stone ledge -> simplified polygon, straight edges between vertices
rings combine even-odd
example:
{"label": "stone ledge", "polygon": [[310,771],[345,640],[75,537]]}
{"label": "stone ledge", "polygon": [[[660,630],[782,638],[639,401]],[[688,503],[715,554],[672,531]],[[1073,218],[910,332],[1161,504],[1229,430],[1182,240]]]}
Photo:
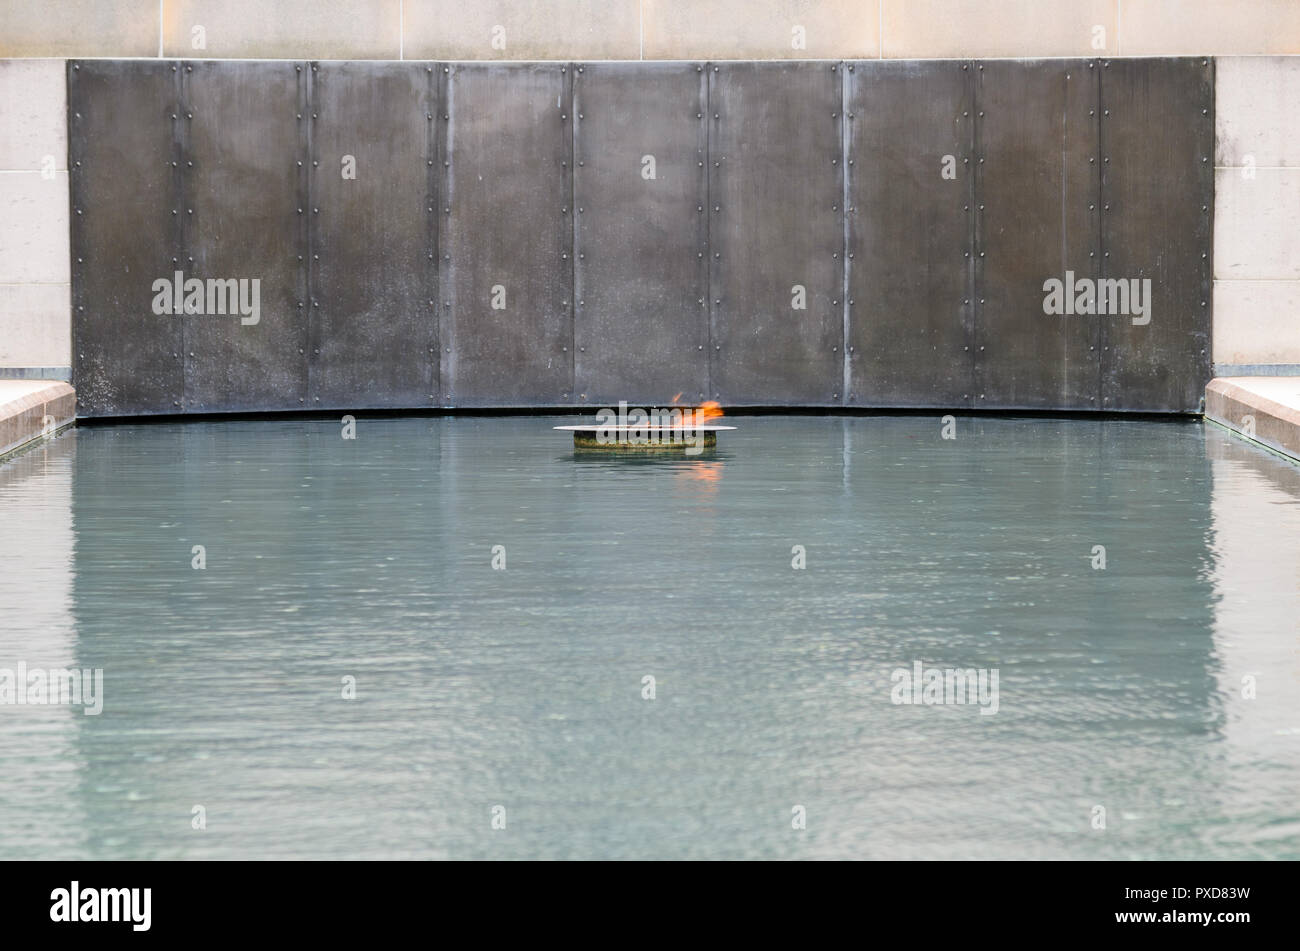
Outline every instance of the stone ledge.
{"label": "stone ledge", "polygon": [[0,380],[0,459],[36,440],[50,435],[75,421],[75,392],[69,383],[41,380]]}
{"label": "stone ledge", "polygon": [[1300,461],[1300,376],[1280,377],[1232,377],[1212,379],[1206,389],[1205,417],[1255,442]]}

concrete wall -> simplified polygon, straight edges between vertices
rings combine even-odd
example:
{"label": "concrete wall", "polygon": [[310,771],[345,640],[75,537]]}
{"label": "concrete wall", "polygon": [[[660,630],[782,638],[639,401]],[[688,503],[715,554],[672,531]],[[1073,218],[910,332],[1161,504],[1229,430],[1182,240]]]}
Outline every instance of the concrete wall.
{"label": "concrete wall", "polygon": [[537,0],[79,0],[0,0],[0,57],[199,57],[373,59],[658,59],[887,58],[1300,54],[1300,5],[1293,0]]}
{"label": "concrete wall", "polygon": [[1217,80],[1214,355],[1218,376],[1250,375],[1300,365],[1300,59],[1276,57],[1235,57],[1218,59]]}
{"label": "concrete wall", "polygon": [[64,63],[55,59],[0,60],[0,367],[32,368],[28,375],[66,377],[70,363],[70,274],[68,244],[69,222]]}
{"label": "concrete wall", "polygon": [[70,362],[64,66],[53,57],[265,57],[343,59],[700,59],[1142,56],[1198,53],[1219,55],[1214,360],[1229,371],[1300,364],[1300,278],[1295,225],[1300,222],[1299,62],[1260,55],[1300,54],[1300,3],[1295,0],[536,0],[0,0],[0,375],[63,375]]}

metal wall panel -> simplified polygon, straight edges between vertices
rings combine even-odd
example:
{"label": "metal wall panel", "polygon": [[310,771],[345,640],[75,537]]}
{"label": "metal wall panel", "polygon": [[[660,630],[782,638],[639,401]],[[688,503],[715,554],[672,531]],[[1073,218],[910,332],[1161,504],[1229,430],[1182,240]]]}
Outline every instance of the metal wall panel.
{"label": "metal wall panel", "polygon": [[[844,229],[839,207],[842,201],[841,66],[822,62],[732,62],[709,65],[711,126],[709,151],[710,193],[705,212],[710,221],[712,381],[713,396],[728,404],[769,405],[838,405],[842,400],[844,331],[842,309]],[[796,286],[803,288],[805,309],[795,309]]]}
{"label": "metal wall panel", "polygon": [[[409,64],[75,61],[68,66],[75,381],[83,416],[369,407],[584,405],[711,396],[733,405],[888,406],[1196,411],[1210,370],[1213,62],[1197,59],[1097,61],[1089,61],[645,64]],[[1151,279],[1152,322],[1135,326],[1128,315],[1049,317],[1042,313],[1045,279]],[[259,280],[259,322],[245,325],[238,314],[153,315],[154,280]],[[343,155],[356,158],[356,179],[342,177]]]}
{"label": "metal wall panel", "polygon": [[972,286],[974,110],[971,64],[958,61],[862,62],[848,64],[846,132],[848,167],[847,217],[851,254],[848,283],[849,405],[876,407],[963,407],[971,405],[973,384],[973,319]]}
{"label": "metal wall panel", "polygon": [[1213,59],[1197,58],[1102,61],[1101,71],[1101,128],[1104,276],[1110,278],[1153,281],[1149,323],[1137,326],[1120,315],[1103,320],[1103,409],[1150,411],[1197,412],[1211,373],[1210,341],[1212,290],[1214,111]]}
{"label": "metal wall panel", "polygon": [[182,64],[185,149],[184,207],[187,253],[183,261],[187,278],[260,280],[260,314],[256,323],[245,324],[239,314],[185,316],[185,410],[195,412],[305,409],[307,390],[308,306],[304,291],[306,221],[315,211],[307,200],[310,66],[289,62],[199,61]]}
{"label": "metal wall panel", "polygon": [[975,65],[977,122],[976,205],[977,238],[975,347],[976,371],[973,404],[977,408],[1096,409],[1100,380],[1099,320],[1108,319],[1094,315],[1045,315],[1045,281],[1092,280],[1099,276],[1100,174],[1098,166],[1097,61],[1064,59],[1042,61],[991,61]]}
{"label": "metal wall panel", "polygon": [[71,208],[73,383],[77,391],[78,414],[86,417],[180,412],[183,386],[181,317],[153,314],[153,281],[173,278],[180,239],[179,203],[180,176],[178,127],[179,74],[168,64],[159,62],[88,60],[68,63],[68,111]]}
{"label": "metal wall panel", "polygon": [[442,239],[444,324],[442,379],[444,403],[459,406],[551,405],[571,402],[573,377],[572,230],[567,211],[572,199],[572,130],[568,66],[555,64],[452,64],[443,114],[448,124],[447,227]]}
{"label": "metal wall panel", "polygon": [[437,221],[444,213],[438,190],[443,171],[437,140],[445,124],[438,113],[437,80],[430,63],[321,63],[312,65],[311,176],[312,213],[311,250],[312,299],[309,374],[310,405],[323,408],[416,407],[437,404],[438,355]]}
{"label": "metal wall panel", "polygon": [[681,392],[685,402],[705,397],[708,386],[708,219],[703,210],[707,202],[707,80],[702,64],[580,64],[573,78],[573,114],[576,122],[575,171],[575,384],[579,401],[604,406],[624,399],[635,405],[663,404]]}

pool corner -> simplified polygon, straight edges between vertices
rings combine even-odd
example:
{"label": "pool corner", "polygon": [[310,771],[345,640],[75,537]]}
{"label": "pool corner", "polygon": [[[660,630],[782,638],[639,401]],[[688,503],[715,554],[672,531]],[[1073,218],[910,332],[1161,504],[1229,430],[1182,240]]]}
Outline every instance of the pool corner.
{"label": "pool corner", "polygon": [[1300,376],[1284,377],[1233,377],[1215,378],[1206,386],[1204,417],[1246,438],[1300,462]]}
{"label": "pool corner", "polygon": [[0,460],[9,455],[42,438],[47,437],[75,422],[76,405],[74,388],[66,382],[36,379],[0,379]]}

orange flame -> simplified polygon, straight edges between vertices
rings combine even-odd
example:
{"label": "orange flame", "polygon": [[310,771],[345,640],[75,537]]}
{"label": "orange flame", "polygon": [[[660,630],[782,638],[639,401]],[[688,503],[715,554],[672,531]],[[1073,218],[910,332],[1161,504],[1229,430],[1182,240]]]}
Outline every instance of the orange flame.
{"label": "orange flame", "polygon": [[706,401],[699,406],[696,411],[696,420],[697,424],[702,424],[711,419],[722,417],[724,414],[721,404],[716,401]]}
{"label": "orange flame", "polygon": [[[706,401],[696,408],[686,407],[682,409],[680,421],[676,422],[674,427],[691,428],[704,425],[710,420],[715,419],[724,415],[721,404],[716,401]],[[677,396],[672,402],[676,402]],[[682,396],[679,392],[678,397]]]}

